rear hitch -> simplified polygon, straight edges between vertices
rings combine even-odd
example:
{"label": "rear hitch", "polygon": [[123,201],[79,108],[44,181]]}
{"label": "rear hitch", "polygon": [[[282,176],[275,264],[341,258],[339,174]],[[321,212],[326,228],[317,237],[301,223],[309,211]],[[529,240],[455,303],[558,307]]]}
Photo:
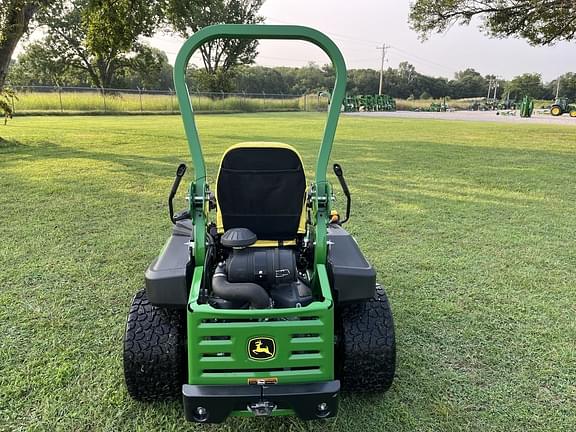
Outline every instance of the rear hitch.
{"label": "rear hitch", "polygon": [[255,402],[248,405],[246,408],[256,416],[270,416],[274,410],[278,406],[268,401],[258,401],[260,402]]}

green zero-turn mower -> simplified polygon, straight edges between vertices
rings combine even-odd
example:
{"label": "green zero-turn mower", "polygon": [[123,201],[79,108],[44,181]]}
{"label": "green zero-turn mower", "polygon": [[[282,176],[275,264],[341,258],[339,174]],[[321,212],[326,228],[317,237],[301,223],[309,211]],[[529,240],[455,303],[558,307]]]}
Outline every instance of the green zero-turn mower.
{"label": "green zero-turn mower", "polygon": [[[135,295],[129,312],[124,343],[124,371],[128,393],[136,400],[151,401],[182,397],[187,420],[218,424],[230,415],[243,416],[296,415],[303,419],[327,418],[336,415],[340,391],[385,391],[391,386],[395,369],[395,341],[392,314],[385,293],[376,282],[376,274],[351,235],[341,227],[350,215],[350,195],[339,164],[333,168],[348,202],[344,219],[332,207],[332,189],[325,176],[346,84],[346,68],[341,52],[327,36],[313,29],[297,26],[249,25],[217,25],[201,29],[185,42],[175,62],[174,81],[196,176],[189,189],[189,209],[174,215],[172,201],[187,166],[180,164],[168,201],[173,230],[163,249],[145,272],[146,288]],[[276,143],[248,142],[232,145],[222,156],[215,184],[210,187],[184,74],[189,60],[198,46],[218,38],[267,39],[294,39],[312,42],[327,52],[336,69],[336,80],[313,181],[308,187],[301,157],[291,145]]]}

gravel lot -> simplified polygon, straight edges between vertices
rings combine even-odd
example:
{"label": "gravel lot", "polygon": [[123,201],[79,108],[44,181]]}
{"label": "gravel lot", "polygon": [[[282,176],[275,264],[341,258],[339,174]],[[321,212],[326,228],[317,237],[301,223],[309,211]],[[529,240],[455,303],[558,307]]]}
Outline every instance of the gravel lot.
{"label": "gravel lot", "polygon": [[571,125],[576,126],[576,118],[572,118],[567,114],[557,117],[553,117],[548,114],[542,114],[536,113],[530,118],[521,118],[518,111],[516,115],[502,114],[498,115],[496,111],[466,111],[444,112],[424,112],[402,111],[394,112],[370,112],[348,113],[344,115],[368,117],[412,118],[417,119],[433,119],[450,120],[471,121],[494,122],[522,123],[531,124],[550,124]]}

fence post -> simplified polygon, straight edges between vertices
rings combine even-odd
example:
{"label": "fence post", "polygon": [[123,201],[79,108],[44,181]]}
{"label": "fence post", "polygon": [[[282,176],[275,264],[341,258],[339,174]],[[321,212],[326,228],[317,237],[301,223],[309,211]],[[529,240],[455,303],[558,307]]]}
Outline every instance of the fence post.
{"label": "fence post", "polygon": [[304,97],[304,111],[307,112],[308,112],[307,94],[307,93],[308,92],[305,92]]}
{"label": "fence post", "polygon": [[12,109],[12,114],[15,114],[16,110],[15,112],[15,108],[14,95],[11,95]]}
{"label": "fence post", "polygon": [[170,112],[172,113],[174,112],[173,101],[173,93],[171,88],[169,88],[170,104]]}
{"label": "fence post", "polygon": [[140,112],[143,112],[142,95],[142,90],[138,85],[137,87],[139,95],[140,108]]}
{"label": "fence post", "polygon": [[61,87],[58,85],[57,87],[58,91],[60,107],[61,112],[63,112],[63,108],[61,92]]}
{"label": "fence post", "polygon": [[263,97],[263,109],[265,112],[266,108],[266,95],[264,91],[262,91]]}

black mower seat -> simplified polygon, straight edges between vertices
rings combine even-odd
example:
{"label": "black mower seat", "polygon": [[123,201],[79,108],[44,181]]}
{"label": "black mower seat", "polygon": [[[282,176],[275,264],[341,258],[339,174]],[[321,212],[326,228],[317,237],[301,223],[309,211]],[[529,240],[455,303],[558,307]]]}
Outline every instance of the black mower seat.
{"label": "black mower seat", "polygon": [[248,142],[234,145],[225,152],[221,161],[216,184],[216,198],[218,206],[217,219],[218,232],[222,233],[232,228],[247,228],[256,234],[259,241],[264,240],[281,241],[294,240],[297,234],[305,233],[305,224],[306,218],[304,202],[305,197],[306,181],[301,157],[293,147],[286,144],[272,143]]}

